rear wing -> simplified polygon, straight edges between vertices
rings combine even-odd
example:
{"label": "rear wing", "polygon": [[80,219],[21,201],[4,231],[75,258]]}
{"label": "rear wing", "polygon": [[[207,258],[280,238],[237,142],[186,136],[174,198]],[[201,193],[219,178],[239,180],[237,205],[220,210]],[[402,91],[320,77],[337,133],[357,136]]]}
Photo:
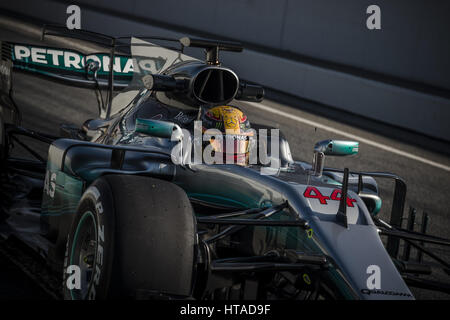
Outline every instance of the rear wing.
{"label": "rear wing", "polygon": [[[95,52],[86,54],[77,50],[38,45],[0,41],[1,54],[0,65],[0,83],[1,105],[3,109],[14,110],[15,118],[20,118],[20,113],[14,102],[12,89],[13,83],[12,76],[13,70],[20,70],[51,79],[74,86],[108,90],[108,103],[112,98],[113,90],[117,89],[126,88],[133,78],[133,66],[131,57],[124,55],[116,55],[111,64],[110,54],[103,52]],[[12,115],[8,116],[3,115],[3,122],[8,123],[20,124],[20,120],[11,119]],[[103,112],[106,114],[109,107],[102,104]],[[112,63],[113,72],[109,72]]]}
{"label": "rear wing", "polygon": [[[94,87],[101,95],[100,88],[107,89],[107,96],[105,104],[102,97],[99,101],[102,117],[109,118],[111,114],[113,95],[113,90],[127,87],[133,83],[134,68],[131,53],[131,44],[134,38],[145,40],[157,41],[158,46],[183,53],[185,47],[197,47],[206,49],[207,63],[218,63],[218,50],[237,51],[242,51],[242,47],[239,43],[210,40],[184,38],[180,39],[152,36],[128,36],[114,37],[90,31],[77,29],[69,30],[66,26],[52,25],[43,25],[41,40],[49,38],[67,47],[67,42],[53,37],[71,38],[76,40],[69,45],[81,50],[67,49],[37,45],[7,42],[2,43],[2,55],[6,61],[11,61],[13,68],[30,72],[62,81],[67,81],[72,85]],[[243,100],[263,95],[262,88],[243,83],[239,87],[239,99]],[[132,46],[149,46],[149,43],[133,43]],[[153,62],[157,63],[165,57],[156,57]],[[87,54],[80,51],[91,51]],[[164,46],[158,43],[164,41]]]}
{"label": "rear wing", "polygon": [[[13,68],[27,71],[50,77],[76,85],[89,87],[97,85],[93,79],[93,71],[89,69],[89,63],[93,61],[99,64],[97,72],[98,82],[101,87],[108,87],[108,82],[110,63],[110,55],[106,53],[98,53],[84,54],[80,51],[59,48],[8,42],[2,42],[2,55],[5,61],[11,61]],[[133,67],[131,57],[124,55],[116,55],[113,62],[114,84],[115,87],[126,87],[131,80],[133,75]]]}
{"label": "rear wing", "polygon": [[[42,76],[48,77],[77,86],[107,89],[108,93],[103,112],[108,119],[112,103],[114,89],[126,88],[133,79],[133,64],[131,56],[126,53],[130,46],[131,36],[114,37],[90,31],[73,29],[69,30],[65,26],[51,25],[43,25],[41,40],[45,40],[50,37],[58,37],[71,38],[83,41],[98,48],[98,52],[84,53],[77,50],[9,42],[0,42],[1,47],[2,91],[3,95],[8,91],[7,95],[10,96],[11,88],[11,73],[13,69],[23,70]],[[175,42],[180,46],[180,40],[160,37],[136,36],[143,39],[161,40]],[[173,50],[182,51],[182,44],[180,48],[169,48]]]}

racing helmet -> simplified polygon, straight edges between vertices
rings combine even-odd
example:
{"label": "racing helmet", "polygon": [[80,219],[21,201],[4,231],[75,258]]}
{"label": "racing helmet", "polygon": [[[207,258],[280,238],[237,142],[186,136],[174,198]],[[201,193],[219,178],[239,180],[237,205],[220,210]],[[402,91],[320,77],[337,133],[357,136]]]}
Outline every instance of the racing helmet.
{"label": "racing helmet", "polygon": [[[203,144],[204,151],[209,145],[209,149],[214,157],[221,159],[223,164],[229,164],[248,165],[249,161],[249,155],[251,138],[254,136],[254,130],[250,128],[250,123],[247,117],[238,107],[230,106],[216,106],[209,108],[202,108],[201,120],[202,122]],[[214,134],[219,130],[221,135]]]}

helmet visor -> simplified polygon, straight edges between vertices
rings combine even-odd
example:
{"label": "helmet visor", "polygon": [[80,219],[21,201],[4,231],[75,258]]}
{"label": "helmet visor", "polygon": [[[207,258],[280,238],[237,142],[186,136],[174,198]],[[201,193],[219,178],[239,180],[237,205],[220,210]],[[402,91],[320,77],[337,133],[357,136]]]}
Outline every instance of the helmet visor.
{"label": "helmet visor", "polygon": [[249,148],[249,136],[245,135],[233,135],[229,134],[221,137],[211,137],[209,140],[212,147],[215,152],[229,154],[238,154],[247,153]]}
{"label": "helmet visor", "polygon": [[228,164],[232,163],[244,165],[246,164],[248,159],[249,145],[249,140],[251,135],[247,134],[228,134],[221,136],[213,136],[209,137],[209,142],[216,155],[220,156],[221,154],[223,157],[223,161]]}

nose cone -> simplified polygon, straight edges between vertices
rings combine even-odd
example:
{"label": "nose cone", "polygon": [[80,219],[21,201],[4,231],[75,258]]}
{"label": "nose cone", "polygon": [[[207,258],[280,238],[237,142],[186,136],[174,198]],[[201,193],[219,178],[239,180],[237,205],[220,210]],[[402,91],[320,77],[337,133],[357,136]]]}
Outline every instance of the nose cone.
{"label": "nose cone", "polygon": [[403,299],[415,299],[399,273],[386,250],[380,238],[377,230],[364,203],[354,191],[348,191],[347,204],[347,216],[348,226],[346,227],[337,222],[337,214],[340,204],[340,189],[321,186],[298,185],[294,187],[301,196],[297,198],[301,203],[302,210],[315,234],[322,251],[334,260],[335,266],[340,270],[347,282],[361,299],[380,300]]}
{"label": "nose cone", "polygon": [[375,226],[371,225],[364,225],[350,224],[347,229],[333,222],[325,221],[315,221],[313,228],[328,252],[361,299],[374,300],[409,300],[414,298],[386,251],[380,239]]}

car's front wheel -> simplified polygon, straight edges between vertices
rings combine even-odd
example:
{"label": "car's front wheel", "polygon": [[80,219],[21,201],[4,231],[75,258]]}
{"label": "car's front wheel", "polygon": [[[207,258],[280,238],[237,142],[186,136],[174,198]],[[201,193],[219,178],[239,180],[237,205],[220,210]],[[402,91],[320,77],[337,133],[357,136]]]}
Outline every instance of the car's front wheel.
{"label": "car's front wheel", "polygon": [[123,175],[109,175],[98,179],[87,189],[80,201],[67,243],[64,265],[64,297],[68,299],[100,299],[120,297],[151,297],[155,295],[190,296],[192,288],[196,239],[195,224],[195,216],[185,192],[177,186],[169,182],[147,177]]}

